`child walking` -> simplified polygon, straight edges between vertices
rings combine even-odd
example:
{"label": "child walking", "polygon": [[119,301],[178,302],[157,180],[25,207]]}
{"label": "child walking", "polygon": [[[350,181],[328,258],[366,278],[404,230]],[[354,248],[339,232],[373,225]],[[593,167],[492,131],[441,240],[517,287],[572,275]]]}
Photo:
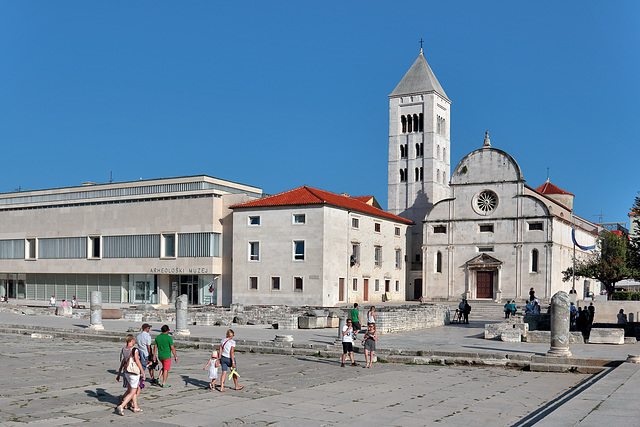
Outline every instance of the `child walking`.
{"label": "child walking", "polygon": [[215,384],[217,380],[218,376],[218,367],[220,366],[220,362],[218,358],[218,352],[214,350],[212,353],[211,357],[206,365],[203,370],[209,369],[209,378],[211,381],[209,388],[211,390],[215,390]]}

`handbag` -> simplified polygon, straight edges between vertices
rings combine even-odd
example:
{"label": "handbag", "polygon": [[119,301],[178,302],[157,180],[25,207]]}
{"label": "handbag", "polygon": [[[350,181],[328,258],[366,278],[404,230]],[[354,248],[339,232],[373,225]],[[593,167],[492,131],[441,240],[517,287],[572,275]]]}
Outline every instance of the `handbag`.
{"label": "handbag", "polygon": [[134,348],[133,348],[128,360],[127,365],[125,371],[130,374],[137,375],[141,373],[139,368],[135,361],[135,359],[134,354],[136,349]]}

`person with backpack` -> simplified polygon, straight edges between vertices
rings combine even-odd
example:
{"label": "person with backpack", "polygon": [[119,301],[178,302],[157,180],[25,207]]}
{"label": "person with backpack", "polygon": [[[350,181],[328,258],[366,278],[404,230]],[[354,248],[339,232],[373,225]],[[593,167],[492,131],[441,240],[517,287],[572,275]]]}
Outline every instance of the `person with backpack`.
{"label": "person with backpack", "polygon": [[133,405],[133,412],[142,412],[138,405],[137,396],[138,398],[138,388],[141,382],[144,382],[145,374],[140,360],[139,351],[135,344],[135,338],[130,334],[125,337],[126,346],[121,350],[121,360],[116,379],[119,382],[121,374],[124,368],[124,374],[127,384],[127,391],[121,403],[117,406],[117,410],[120,415],[124,416],[124,407],[131,401]]}

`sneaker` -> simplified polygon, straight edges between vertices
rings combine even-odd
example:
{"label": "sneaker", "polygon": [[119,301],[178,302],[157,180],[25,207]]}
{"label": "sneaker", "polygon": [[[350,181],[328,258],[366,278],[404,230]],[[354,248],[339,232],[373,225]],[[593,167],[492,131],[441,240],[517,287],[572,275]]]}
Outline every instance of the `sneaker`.
{"label": "sneaker", "polygon": [[345,365],[344,363],[343,363],[341,363],[341,367],[343,367],[344,369]]}
{"label": "sneaker", "polygon": [[352,363],[351,366],[359,366],[359,364],[357,363]]}

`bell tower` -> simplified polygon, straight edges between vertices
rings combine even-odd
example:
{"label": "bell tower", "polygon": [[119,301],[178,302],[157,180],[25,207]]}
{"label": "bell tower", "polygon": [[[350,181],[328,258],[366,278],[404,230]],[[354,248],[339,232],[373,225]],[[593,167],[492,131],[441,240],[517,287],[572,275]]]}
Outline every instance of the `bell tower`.
{"label": "bell tower", "polygon": [[388,169],[388,212],[411,220],[415,223],[407,240],[407,299],[414,299],[422,295],[422,269],[421,248],[423,240],[422,222],[428,210],[438,201],[449,197],[450,163],[450,107],[451,103],[423,55],[422,47],[418,57],[391,94],[389,96],[389,146]]}

